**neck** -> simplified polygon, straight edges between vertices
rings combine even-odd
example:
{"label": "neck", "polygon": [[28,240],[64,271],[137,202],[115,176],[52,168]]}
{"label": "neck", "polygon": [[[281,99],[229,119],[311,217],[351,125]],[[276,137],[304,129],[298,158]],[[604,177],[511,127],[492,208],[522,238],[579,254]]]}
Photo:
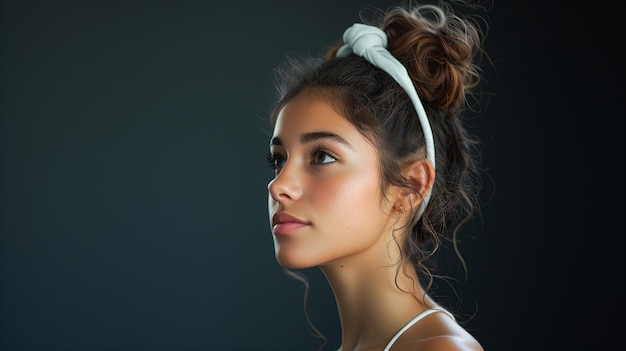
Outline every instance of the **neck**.
{"label": "neck", "polygon": [[357,258],[344,259],[340,262],[334,262],[321,267],[334,293],[337,304],[342,330],[342,351],[372,348],[383,348],[401,327],[418,313],[432,306],[432,301],[426,296],[417,279],[417,275],[411,264],[398,265],[390,262],[389,251],[383,250],[384,252],[365,253]]}

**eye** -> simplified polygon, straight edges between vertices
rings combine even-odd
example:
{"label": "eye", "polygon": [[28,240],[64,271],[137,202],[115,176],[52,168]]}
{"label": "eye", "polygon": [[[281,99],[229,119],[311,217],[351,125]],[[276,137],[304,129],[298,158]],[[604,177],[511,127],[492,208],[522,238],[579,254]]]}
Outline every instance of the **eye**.
{"label": "eye", "polygon": [[330,152],[323,150],[319,149],[317,149],[313,151],[312,156],[312,163],[318,165],[322,165],[332,163],[336,161],[336,157],[331,154]]}
{"label": "eye", "polygon": [[275,153],[270,152],[267,156],[267,158],[268,166],[275,171],[278,174],[283,167],[286,161],[286,160],[282,155]]}

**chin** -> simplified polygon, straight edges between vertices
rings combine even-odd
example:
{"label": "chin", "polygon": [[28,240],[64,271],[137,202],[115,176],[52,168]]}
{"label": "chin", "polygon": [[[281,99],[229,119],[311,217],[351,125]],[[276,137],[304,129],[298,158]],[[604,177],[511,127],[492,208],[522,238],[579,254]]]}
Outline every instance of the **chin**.
{"label": "chin", "polygon": [[300,259],[288,259],[277,256],[276,259],[279,264],[283,267],[289,269],[304,269],[311,268],[317,266],[316,264],[307,263]]}
{"label": "chin", "polygon": [[297,253],[292,251],[288,253],[288,250],[277,250],[275,256],[278,263],[285,268],[290,269],[304,269],[319,266],[320,262],[312,257],[308,257],[308,256],[301,253]]}

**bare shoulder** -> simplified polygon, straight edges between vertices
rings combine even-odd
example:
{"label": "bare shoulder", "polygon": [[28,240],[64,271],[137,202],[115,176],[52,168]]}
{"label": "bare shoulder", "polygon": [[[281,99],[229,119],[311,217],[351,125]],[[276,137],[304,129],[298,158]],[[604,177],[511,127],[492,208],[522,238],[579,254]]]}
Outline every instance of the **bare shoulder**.
{"label": "bare shoulder", "polygon": [[472,337],[450,336],[437,336],[425,339],[415,340],[412,342],[406,342],[399,344],[393,346],[393,351],[484,351],[481,345]]}
{"label": "bare shoulder", "polygon": [[393,351],[484,351],[480,343],[468,332],[455,321],[443,314],[434,314],[423,319],[417,327],[417,325],[410,329],[396,342],[392,348]]}
{"label": "bare shoulder", "polygon": [[472,337],[464,337],[454,335],[456,336],[439,336],[417,341],[412,350],[445,351],[483,351],[483,349],[479,343]]}

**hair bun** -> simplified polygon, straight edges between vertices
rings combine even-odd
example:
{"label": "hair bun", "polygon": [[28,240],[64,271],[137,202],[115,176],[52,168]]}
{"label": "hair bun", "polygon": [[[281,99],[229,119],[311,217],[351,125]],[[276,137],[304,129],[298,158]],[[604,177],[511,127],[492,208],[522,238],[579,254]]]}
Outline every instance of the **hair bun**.
{"label": "hair bun", "polygon": [[383,19],[382,28],[387,34],[389,38],[388,49],[407,69],[423,102],[432,108],[453,110],[460,109],[464,106],[466,93],[478,84],[479,74],[479,68],[474,62],[480,43],[480,34],[477,27],[446,9],[430,5],[423,5],[411,10],[395,7],[388,11]]}

